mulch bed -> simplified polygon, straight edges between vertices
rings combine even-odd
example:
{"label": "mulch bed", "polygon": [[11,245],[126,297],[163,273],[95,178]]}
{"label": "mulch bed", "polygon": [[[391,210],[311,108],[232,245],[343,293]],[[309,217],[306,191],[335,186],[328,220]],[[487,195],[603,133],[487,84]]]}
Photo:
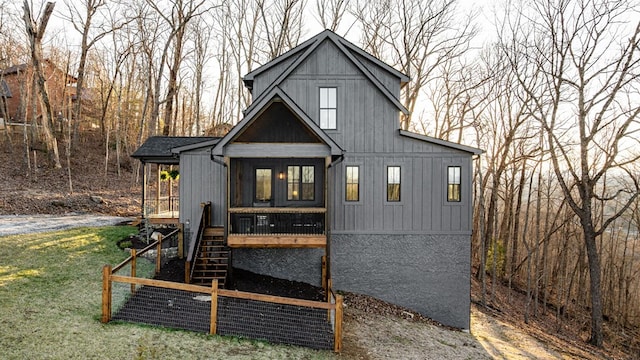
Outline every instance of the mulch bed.
{"label": "mulch bed", "polygon": [[[310,308],[225,297],[219,296],[218,300],[217,317],[217,334],[242,337],[320,349],[333,349],[333,335],[331,325],[327,318],[327,310]],[[186,291],[144,286],[137,290],[115,314],[113,320],[148,324],[208,333],[210,328],[210,298],[204,294],[191,293]],[[269,277],[234,268],[229,288],[249,292],[322,301],[323,297],[322,289],[304,283]],[[161,272],[154,277],[162,281],[184,282],[184,260],[172,259],[161,267]]]}

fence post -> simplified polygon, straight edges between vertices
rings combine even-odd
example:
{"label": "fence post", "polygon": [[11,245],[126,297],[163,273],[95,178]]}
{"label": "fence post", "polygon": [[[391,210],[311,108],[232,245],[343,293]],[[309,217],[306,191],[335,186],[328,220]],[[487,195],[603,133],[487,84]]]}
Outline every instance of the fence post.
{"label": "fence post", "polygon": [[342,347],[342,329],[343,307],[343,295],[336,295],[335,312],[335,318],[334,341],[334,351],[340,354]]}
{"label": "fence post", "polygon": [[214,278],[212,282],[211,299],[211,306],[210,329],[210,334],[215,335],[217,331],[216,326],[217,318],[217,314],[218,280]]}
{"label": "fence post", "polygon": [[180,223],[179,226],[177,252],[178,250],[178,256],[179,260],[184,258],[184,253],[183,255],[184,249],[184,223]]}
{"label": "fence post", "polygon": [[191,263],[190,261],[185,261],[185,283],[187,284],[191,283],[190,279],[190,275]]}
{"label": "fence post", "polygon": [[[327,278],[326,302],[331,303],[332,293],[332,280]],[[331,317],[331,309],[328,309],[327,312],[327,319],[329,320]]]}
{"label": "fence post", "polygon": [[321,256],[321,278],[322,286],[327,294],[328,294],[328,287],[327,281],[326,262],[326,255]]}
{"label": "fence post", "polygon": [[[134,278],[136,277],[136,267],[137,257],[137,253],[136,249],[131,249],[131,259],[132,257],[130,276]],[[136,286],[133,282],[131,285],[131,294],[135,293],[136,287]]]}
{"label": "fence post", "polygon": [[111,265],[105,265],[102,270],[103,283],[102,290],[102,312],[101,323],[107,323],[110,321],[111,313],[111,291],[112,287],[111,282],[111,274],[112,270]]}
{"label": "fence post", "polygon": [[160,272],[161,266],[161,260],[162,240],[162,234],[160,234],[158,235],[156,263],[155,273],[157,274]]}

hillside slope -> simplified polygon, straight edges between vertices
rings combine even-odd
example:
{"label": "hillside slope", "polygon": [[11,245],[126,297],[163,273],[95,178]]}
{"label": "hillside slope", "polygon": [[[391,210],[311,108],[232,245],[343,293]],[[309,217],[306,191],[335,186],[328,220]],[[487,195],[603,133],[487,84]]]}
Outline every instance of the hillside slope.
{"label": "hillside slope", "polygon": [[111,155],[105,173],[105,150],[98,132],[86,132],[72,151],[70,162],[72,191],[70,191],[67,161],[64,156],[65,152],[64,144],[60,144],[62,169],[55,169],[47,153],[41,150],[29,150],[31,171],[27,164],[24,145],[21,134],[13,134],[12,146],[8,145],[4,133],[0,139],[0,172],[2,180],[0,184],[0,215],[25,214],[62,214],[72,212],[85,212],[124,216],[137,216],[140,211],[140,203],[141,185],[135,183],[134,171],[138,162],[126,156],[122,156],[119,176],[117,172],[114,150],[110,149]]}
{"label": "hillside slope", "polygon": [[[353,307],[347,320],[346,349],[347,357],[363,359],[394,358],[394,354],[407,358],[421,358],[425,353],[426,338],[440,336],[429,343],[453,348],[448,358],[488,357],[501,358],[535,358],[640,359],[640,333],[607,328],[607,341],[605,349],[596,349],[586,343],[588,335],[588,310],[575,314],[558,323],[553,310],[543,311],[528,324],[523,323],[523,310],[526,297],[521,293],[496,283],[497,296],[492,299],[491,306],[480,306],[480,284],[473,280],[472,297],[474,304],[472,311],[472,337],[453,335],[448,338],[445,331],[425,325],[416,330],[411,320],[403,319],[402,312],[388,313],[388,307],[377,301],[346,305]],[[27,166],[21,134],[15,134],[12,148],[8,145],[3,135],[0,139],[0,215],[38,214],[93,213],[121,216],[139,216],[141,185],[135,183],[136,161],[125,156],[121,160],[122,165],[118,176],[113,150],[105,173],[105,150],[98,133],[86,133],[71,157],[71,179],[74,191],[70,191],[66,158],[62,159],[63,169],[54,169],[46,153],[40,150],[30,151],[31,172]],[[59,152],[64,155],[64,143]],[[369,312],[371,316],[358,316]]]}

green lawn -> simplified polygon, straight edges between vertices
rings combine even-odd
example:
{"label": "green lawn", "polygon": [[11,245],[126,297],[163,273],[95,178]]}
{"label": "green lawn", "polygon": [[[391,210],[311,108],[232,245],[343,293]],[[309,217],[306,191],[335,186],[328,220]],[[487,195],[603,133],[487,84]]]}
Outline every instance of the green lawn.
{"label": "green lawn", "polygon": [[0,359],[176,359],[180,358],[197,359],[332,359],[337,357],[331,352],[314,350],[290,346],[271,345],[267,343],[128,324],[103,324],[99,322],[101,307],[101,269],[104,264],[116,264],[126,258],[126,254],[117,248],[115,242],[137,230],[131,227],[106,227],[102,228],[81,228],[60,232],[0,237]]}

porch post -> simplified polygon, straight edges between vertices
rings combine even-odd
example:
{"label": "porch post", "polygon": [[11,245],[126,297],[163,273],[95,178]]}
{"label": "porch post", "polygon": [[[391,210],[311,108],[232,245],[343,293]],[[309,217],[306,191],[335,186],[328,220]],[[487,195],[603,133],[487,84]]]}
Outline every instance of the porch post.
{"label": "porch post", "polygon": [[142,170],[143,174],[142,179],[142,189],[141,214],[141,218],[145,219],[145,202],[147,194],[147,187],[148,183],[147,172],[147,163],[143,161],[142,162]]}
{"label": "porch post", "polygon": [[160,194],[161,184],[160,175],[161,171],[160,168],[161,164],[156,164],[156,186],[155,207],[155,214],[159,214],[160,204]]}

